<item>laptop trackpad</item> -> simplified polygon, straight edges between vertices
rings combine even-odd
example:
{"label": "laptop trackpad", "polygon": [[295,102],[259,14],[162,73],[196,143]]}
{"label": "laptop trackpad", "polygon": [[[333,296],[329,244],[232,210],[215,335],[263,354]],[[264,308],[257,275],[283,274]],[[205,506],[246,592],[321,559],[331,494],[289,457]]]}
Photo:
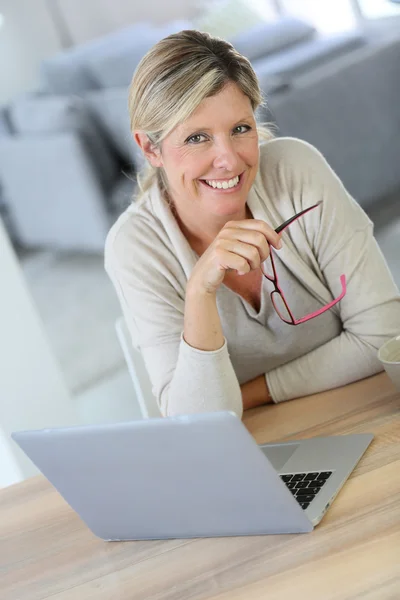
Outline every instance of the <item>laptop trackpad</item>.
{"label": "laptop trackpad", "polygon": [[275,470],[279,471],[289,459],[296,450],[298,448],[298,444],[287,444],[283,445],[260,446],[261,449],[271,463]]}

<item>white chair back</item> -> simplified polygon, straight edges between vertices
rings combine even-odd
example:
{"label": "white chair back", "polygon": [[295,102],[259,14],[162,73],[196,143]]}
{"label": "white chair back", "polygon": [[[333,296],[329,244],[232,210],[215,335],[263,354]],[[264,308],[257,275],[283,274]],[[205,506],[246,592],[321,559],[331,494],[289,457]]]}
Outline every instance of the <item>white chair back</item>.
{"label": "white chair back", "polygon": [[151,383],[140,351],[133,346],[130,334],[127,327],[125,319],[122,315],[117,320],[115,324],[116,331],[127,365],[131,377],[142,416],[144,419],[158,417],[162,416],[156,399],[152,391]]}

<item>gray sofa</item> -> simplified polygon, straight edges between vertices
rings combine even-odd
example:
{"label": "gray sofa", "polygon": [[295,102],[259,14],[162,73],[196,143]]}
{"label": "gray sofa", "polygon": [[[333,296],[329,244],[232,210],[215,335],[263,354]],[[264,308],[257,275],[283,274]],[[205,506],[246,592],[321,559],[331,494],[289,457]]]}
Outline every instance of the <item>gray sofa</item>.
{"label": "gray sofa", "polygon": [[[135,186],[135,174],[143,161],[130,135],[127,107],[127,89],[133,72],[141,57],[155,42],[172,32],[191,27],[191,23],[179,21],[157,28],[148,23],[138,23],[123,30],[56,55],[42,64],[40,90],[14,100],[6,109],[7,126],[0,134],[0,185],[12,224],[14,237],[21,246],[102,252],[106,233],[118,214],[130,203]],[[262,24],[230,40],[252,62],[268,101],[268,110],[259,111],[258,119],[277,122],[279,134],[301,137],[316,145],[325,155],[356,199],[366,208],[400,186],[398,159],[400,152],[400,92],[399,88],[400,38],[358,32],[321,38],[309,24],[289,18],[273,24]]]}

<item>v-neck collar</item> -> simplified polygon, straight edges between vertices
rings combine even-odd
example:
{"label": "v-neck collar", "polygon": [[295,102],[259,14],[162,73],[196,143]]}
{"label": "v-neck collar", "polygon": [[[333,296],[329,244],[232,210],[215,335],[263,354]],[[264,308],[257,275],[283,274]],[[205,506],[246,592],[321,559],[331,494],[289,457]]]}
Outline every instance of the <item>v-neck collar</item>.
{"label": "v-neck collar", "polygon": [[258,311],[240,294],[222,282],[220,289],[225,293],[231,294],[238,298],[241,303],[243,307],[250,317],[259,320],[263,317],[265,309],[265,292],[264,294],[265,277],[263,276],[261,280],[260,291],[260,308]]}

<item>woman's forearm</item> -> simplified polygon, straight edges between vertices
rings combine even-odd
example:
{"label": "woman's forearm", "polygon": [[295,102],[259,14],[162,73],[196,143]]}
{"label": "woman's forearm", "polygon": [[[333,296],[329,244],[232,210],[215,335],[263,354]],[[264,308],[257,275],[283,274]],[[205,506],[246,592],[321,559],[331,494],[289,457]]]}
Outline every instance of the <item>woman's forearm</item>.
{"label": "woman's forearm", "polygon": [[261,375],[254,379],[241,385],[242,398],[243,404],[243,410],[245,410],[270,403],[272,403],[272,399],[267,386],[265,375]]}
{"label": "woman's forearm", "polygon": [[[187,344],[200,350],[207,351],[212,351],[217,350],[223,346],[224,342],[224,337],[220,318],[218,312],[215,293],[202,292],[202,293],[188,285],[186,292],[184,323],[184,338]],[[263,405],[272,401],[267,385],[265,376],[262,375],[242,385],[241,389],[243,405],[243,410]]]}
{"label": "woman's forearm", "polygon": [[[370,341],[366,341],[350,332],[345,330],[341,334],[322,345],[284,365],[278,367],[268,372],[267,377],[268,383],[276,403],[313,394],[345,385],[370,376],[380,372],[383,368],[377,357],[377,349],[372,346]],[[377,346],[385,340],[376,335],[374,340]],[[394,319],[390,322],[395,323]]]}
{"label": "woman's forearm", "polygon": [[184,338],[187,344],[200,350],[209,351],[217,350],[223,346],[224,342],[224,337],[220,318],[218,312],[216,298],[216,293],[200,292],[188,284],[186,292],[184,322]]}

